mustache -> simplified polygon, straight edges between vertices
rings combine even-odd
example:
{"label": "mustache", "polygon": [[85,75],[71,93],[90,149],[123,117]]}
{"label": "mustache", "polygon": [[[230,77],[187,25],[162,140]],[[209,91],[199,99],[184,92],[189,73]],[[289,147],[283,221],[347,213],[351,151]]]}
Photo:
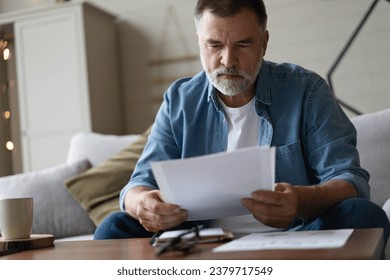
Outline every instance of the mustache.
{"label": "mustache", "polygon": [[219,77],[218,76],[227,74],[228,75],[233,75],[241,77],[245,79],[251,79],[251,75],[248,73],[235,67],[220,67],[213,71],[212,76],[215,78]]}
{"label": "mustache", "polygon": [[226,74],[235,75],[244,76],[246,73],[240,70],[235,67],[221,67],[217,69],[216,69],[213,74],[217,76],[220,75]]}

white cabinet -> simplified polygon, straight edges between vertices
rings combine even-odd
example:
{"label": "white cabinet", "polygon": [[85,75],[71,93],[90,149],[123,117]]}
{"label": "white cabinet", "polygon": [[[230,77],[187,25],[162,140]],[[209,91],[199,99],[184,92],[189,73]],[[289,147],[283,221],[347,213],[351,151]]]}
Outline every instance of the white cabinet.
{"label": "white cabinet", "polygon": [[71,136],[80,131],[91,131],[110,134],[122,134],[124,128],[121,96],[119,85],[117,38],[115,22],[115,17],[87,3],[66,3],[29,11],[25,11],[18,15],[12,15],[12,20],[15,48],[16,71],[19,105],[18,111],[20,122],[21,158],[23,172],[41,169],[65,162]]}

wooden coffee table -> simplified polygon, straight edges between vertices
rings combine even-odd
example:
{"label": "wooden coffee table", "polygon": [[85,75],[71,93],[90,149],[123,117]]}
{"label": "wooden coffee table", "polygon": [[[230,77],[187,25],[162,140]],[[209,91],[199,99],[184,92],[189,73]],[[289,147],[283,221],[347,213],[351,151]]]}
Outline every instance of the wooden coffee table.
{"label": "wooden coffee table", "polygon": [[160,256],[156,256],[153,248],[149,243],[149,239],[144,238],[136,239],[101,240],[97,241],[56,241],[53,247],[25,251],[11,254],[0,257],[0,260],[110,260],[125,260],[129,259],[138,260],[164,260],[188,259],[197,260],[252,259],[283,260],[290,259],[320,259],[324,260],[339,259],[379,259],[382,253],[383,247],[383,229],[355,229],[344,247],[332,249],[278,250],[266,250],[220,253],[213,253],[212,249],[222,243],[203,244],[197,245],[195,249],[191,254],[185,255],[179,252],[172,252],[166,253]]}

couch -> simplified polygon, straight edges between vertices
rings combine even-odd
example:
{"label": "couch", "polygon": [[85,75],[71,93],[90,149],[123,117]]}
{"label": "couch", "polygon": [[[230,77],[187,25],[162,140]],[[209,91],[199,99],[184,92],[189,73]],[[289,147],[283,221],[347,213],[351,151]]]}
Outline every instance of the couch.
{"label": "couch", "polygon": [[[103,135],[95,133],[77,133],[71,140],[66,163],[38,171],[0,178],[0,199],[8,197],[29,196],[34,196],[34,218],[33,233],[53,233],[57,240],[82,239],[90,239],[96,227],[109,213],[119,210],[118,201],[119,191],[128,179],[146,141],[149,129],[144,134],[127,136]],[[370,172],[371,200],[383,208],[390,220],[390,188],[388,184],[390,177],[390,109],[351,118],[357,130],[357,147],[360,153],[361,165]],[[390,246],[387,246],[387,256],[390,256]]]}
{"label": "couch", "polygon": [[[144,139],[139,135],[131,135],[121,136],[92,133],[78,133],[71,138],[66,162],[52,167],[37,171],[13,175],[0,178],[0,199],[12,197],[34,197],[34,216],[32,233],[49,233],[54,235],[56,240],[91,239],[98,223],[105,217],[100,213],[100,219],[96,217],[96,213],[92,210],[102,209],[107,212],[106,216],[110,212],[119,210],[118,196],[120,188],[119,184],[124,185],[131,173],[131,160],[135,164],[142,149],[137,147],[143,145]],[[87,187],[83,186],[82,190],[76,185],[75,191],[69,189],[66,183],[70,182],[74,183],[69,187],[74,187],[80,180],[87,183]],[[128,153],[127,146],[133,153],[135,148],[138,152],[134,155]],[[101,186],[108,190],[104,193],[98,191]],[[115,184],[115,191],[110,190],[109,186]],[[141,144],[137,140],[142,139]],[[107,208],[107,202],[111,208]]]}

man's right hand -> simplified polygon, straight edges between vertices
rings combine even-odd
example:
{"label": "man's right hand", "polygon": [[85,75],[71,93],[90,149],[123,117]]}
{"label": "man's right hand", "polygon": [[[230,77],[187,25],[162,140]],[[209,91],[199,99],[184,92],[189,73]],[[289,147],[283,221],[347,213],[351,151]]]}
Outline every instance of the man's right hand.
{"label": "man's right hand", "polygon": [[170,204],[163,201],[160,191],[148,188],[149,187],[139,186],[129,190],[125,198],[125,209],[129,214],[140,222],[147,231],[154,232],[161,230],[167,230],[176,227],[186,220],[187,216],[187,212],[179,207],[178,205]]}

